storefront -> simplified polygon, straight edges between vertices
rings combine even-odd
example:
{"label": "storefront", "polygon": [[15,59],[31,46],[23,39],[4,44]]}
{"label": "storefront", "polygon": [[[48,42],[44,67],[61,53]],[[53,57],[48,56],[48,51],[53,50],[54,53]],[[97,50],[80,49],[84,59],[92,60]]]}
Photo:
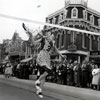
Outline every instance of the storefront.
{"label": "storefront", "polygon": [[9,53],[9,58],[12,63],[17,62],[18,62],[23,59],[25,58],[25,56],[24,52],[20,51],[14,51]]}
{"label": "storefront", "polygon": [[60,52],[61,54],[66,55],[67,59],[70,60],[74,61],[77,60],[79,62],[77,63],[82,63],[82,62],[85,58],[89,56],[89,52],[87,52],[79,50],[73,51],[64,50]]}
{"label": "storefront", "polygon": [[19,36],[19,34],[15,32],[10,43],[9,44],[9,50],[8,48],[9,52],[9,58],[12,63],[17,62],[18,62],[23,59],[25,58],[25,53],[22,48],[23,41]]}

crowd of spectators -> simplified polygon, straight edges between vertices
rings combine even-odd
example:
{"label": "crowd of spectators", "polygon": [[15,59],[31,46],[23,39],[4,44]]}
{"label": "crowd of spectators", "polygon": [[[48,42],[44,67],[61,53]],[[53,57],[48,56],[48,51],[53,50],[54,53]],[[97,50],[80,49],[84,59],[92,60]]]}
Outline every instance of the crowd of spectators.
{"label": "crowd of spectators", "polygon": [[[71,61],[73,60],[70,60],[66,62],[52,62],[52,69],[54,74],[52,76],[48,76],[46,79],[46,81],[55,83],[64,85],[68,85],[73,86],[85,88],[90,88],[98,90],[100,90],[100,71],[99,64],[98,64],[85,60],[81,63],[83,64],[78,63],[78,61],[77,60]],[[18,62],[20,63],[13,63],[15,64],[8,63],[5,65],[0,65],[0,72],[1,74],[5,73],[5,77],[6,77],[10,78],[8,77],[14,76],[21,79],[29,79],[29,76],[32,75],[37,75],[37,77],[39,77],[39,73],[38,69],[35,62],[35,64],[31,63],[33,62],[28,62],[22,63]],[[8,70],[10,69],[10,74]]]}
{"label": "crowd of spectators", "polygon": [[34,65],[30,62],[20,63],[21,62],[16,62],[13,64],[12,64],[9,62],[7,62],[7,63],[0,66],[0,70],[1,74],[5,74],[5,78],[7,75],[8,74],[12,74],[9,76],[13,76],[21,79],[29,79],[29,75],[31,75],[33,71],[33,69],[35,69]]}
{"label": "crowd of spectators", "polygon": [[99,90],[100,88],[100,71],[99,64],[85,60],[81,63],[83,64],[79,64],[77,60],[73,61],[70,61],[66,63],[61,63],[57,65],[58,64],[53,64],[54,76],[51,77],[51,81],[53,82],[60,83],[60,84],[73,86],[85,88],[91,88]]}

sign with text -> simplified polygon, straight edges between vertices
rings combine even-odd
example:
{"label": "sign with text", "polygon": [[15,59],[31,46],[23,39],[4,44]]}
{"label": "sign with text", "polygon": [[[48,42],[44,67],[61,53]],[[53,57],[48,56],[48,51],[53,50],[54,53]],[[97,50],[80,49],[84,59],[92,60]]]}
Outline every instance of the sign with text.
{"label": "sign with text", "polygon": [[95,56],[96,56],[100,55],[100,51],[90,51],[90,55]]}

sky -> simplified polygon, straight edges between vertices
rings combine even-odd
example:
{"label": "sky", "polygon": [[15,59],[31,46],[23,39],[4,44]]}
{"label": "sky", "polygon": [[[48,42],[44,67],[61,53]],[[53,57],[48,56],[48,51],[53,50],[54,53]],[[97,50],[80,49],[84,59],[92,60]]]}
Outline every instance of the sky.
{"label": "sky", "polygon": [[[0,14],[8,15],[10,16],[14,16],[16,17],[28,19],[42,22],[45,22],[45,18],[50,14],[64,7],[65,0],[0,0]],[[28,38],[24,31],[22,27],[22,23],[24,22],[30,29],[38,29],[39,27],[42,28],[42,26],[38,24],[34,23],[32,23],[21,21],[9,19],[1,17],[0,18],[0,43],[2,43],[4,39],[11,39],[14,33],[14,32],[18,32],[20,37],[24,40],[27,40]],[[89,7],[99,12],[100,12],[100,0],[88,0],[88,7]]]}

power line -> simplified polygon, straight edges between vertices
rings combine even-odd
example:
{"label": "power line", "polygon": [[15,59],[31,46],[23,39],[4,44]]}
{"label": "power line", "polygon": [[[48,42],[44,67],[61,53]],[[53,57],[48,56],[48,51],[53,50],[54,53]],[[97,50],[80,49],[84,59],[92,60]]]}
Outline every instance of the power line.
{"label": "power line", "polygon": [[74,28],[66,27],[59,25],[58,25],[47,23],[42,22],[28,19],[19,17],[11,16],[3,14],[0,14],[0,17],[11,19],[21,21],[32,23],[43,25],[45,25],[58,28],[67,30],[80,32],[94,35],[100,35],[100,33],[94,32],[83,30],[78,29]]}

